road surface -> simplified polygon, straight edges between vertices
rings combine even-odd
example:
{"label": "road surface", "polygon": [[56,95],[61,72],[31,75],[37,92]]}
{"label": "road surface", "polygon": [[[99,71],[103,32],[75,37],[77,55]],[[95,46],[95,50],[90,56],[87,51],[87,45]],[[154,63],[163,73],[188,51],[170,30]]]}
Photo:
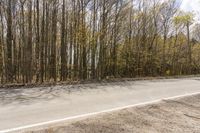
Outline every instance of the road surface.
{"label": "road surface", "polygon": [[73,121],[61,122],[58,124],[49,125],[45,127],[28,130],[31,132],[23,132],[26,133],[84,133],[200,133],[200,96],[198,93],[197,95],[193,95],[176,98],[161,101],[154,103],[132,107],[125,108],[120,110],[116,110],[111,112],[101,113],[101,114],[84,117],[83,119],[74,119]]}
{"label": "road surface", "polygon": [[171,97],[190,94],[195,93],[200,93],[200,78],[190,78],[186,79],[176,79],[156,80],[134,81],[130,81],[107,83],[90,84],[80,85],[57,86],[53,87],[44,87],[24,89],[0,89],[0,133],[2,133],[10,130],[10,129],[14,131],[18,129],[39,125],[43,123],[53,122],[58,122],[64,118],[73,118],[73,116],[78,116],[95,112],[98,112],[111,109],[116,108],[148,102],[154,101]]}

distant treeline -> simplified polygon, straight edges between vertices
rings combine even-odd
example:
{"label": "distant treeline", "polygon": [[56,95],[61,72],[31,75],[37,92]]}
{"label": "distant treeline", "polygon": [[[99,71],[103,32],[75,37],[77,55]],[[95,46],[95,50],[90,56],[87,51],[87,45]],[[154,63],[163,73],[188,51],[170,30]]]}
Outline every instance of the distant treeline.
{"label": "distant treeline", "polygon": [[125,77],[130,78],[138,76],[157,76],[195,74],[200,73],[200,46],[199,42],[200,38],[200,28],[199,24],[194,25],[193,15],[179,10],[180,4],[175,0],[165,0],[164,2],[159,0],[0,0],[0,76],[1,84],[14,83],[36,83],[78,80],[99,79],[99,80],[110,77],[115,78]]}

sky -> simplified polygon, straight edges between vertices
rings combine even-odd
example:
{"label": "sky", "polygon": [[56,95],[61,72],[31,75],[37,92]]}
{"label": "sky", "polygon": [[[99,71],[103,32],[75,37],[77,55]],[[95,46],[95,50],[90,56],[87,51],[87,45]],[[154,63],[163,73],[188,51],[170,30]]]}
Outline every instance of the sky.
{"label": "sky", "polygon": [[186,11],[190,11],[199,12],[200,14],[200,7],[199,9],[200,5],[200,0],[182,0],[182,3],[181,8]]}
{"label": "sky", "polygon": [[196,21],[200,21],[200,0],[179,0],[182,1],[181,8],[182,10],[187,11],[193,12],[195,15],[195,19]]}

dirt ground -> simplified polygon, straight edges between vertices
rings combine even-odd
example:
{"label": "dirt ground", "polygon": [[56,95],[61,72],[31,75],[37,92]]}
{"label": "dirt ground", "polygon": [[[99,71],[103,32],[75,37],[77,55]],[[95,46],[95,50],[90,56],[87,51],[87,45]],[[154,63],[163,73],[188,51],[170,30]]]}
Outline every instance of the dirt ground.
{"label": "dirt ground", "polygon": [[163,100],[162,102],[154,104],[143,106],[126,109],[100,115],[82,119],[83,120],[74,120],[74,121],[57,125],[51,126],[45,129],[35,131],[27,132],[28,133],[200,133],[200,95],[193,96],[176,99],[170,100]]}

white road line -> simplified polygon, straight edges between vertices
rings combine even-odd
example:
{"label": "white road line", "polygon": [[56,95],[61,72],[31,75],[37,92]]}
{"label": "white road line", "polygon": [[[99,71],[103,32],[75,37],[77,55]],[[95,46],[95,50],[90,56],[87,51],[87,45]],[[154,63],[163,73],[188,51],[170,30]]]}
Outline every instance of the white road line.
{"label": "white road line", "polygon": [[195,95],[196,95],[200,94],[200,92],[195,92],[197,93],[193,93],[181,95],[165,98],[151,101],[147,102],[145,102],[137,104],[131,105],[120,107],[115,108],[102,111],[96,112],[80,115],[69,117],[61,119],[54,120],[46,122],[39,123],[25,126],[9,129],[4,130],[0,131],[0,133],[4,133],[15,132],[22,130],[29,129],[27,128],[32,128],[46,125],[58,123],[70,120],[73,120],[74,119],[87,117],[100,114],[107,113],[119,110],[121,110],[134,107],[139,106],[147,105],[150,104],[159,102],[163,100],[167,100],[179,98]]}

